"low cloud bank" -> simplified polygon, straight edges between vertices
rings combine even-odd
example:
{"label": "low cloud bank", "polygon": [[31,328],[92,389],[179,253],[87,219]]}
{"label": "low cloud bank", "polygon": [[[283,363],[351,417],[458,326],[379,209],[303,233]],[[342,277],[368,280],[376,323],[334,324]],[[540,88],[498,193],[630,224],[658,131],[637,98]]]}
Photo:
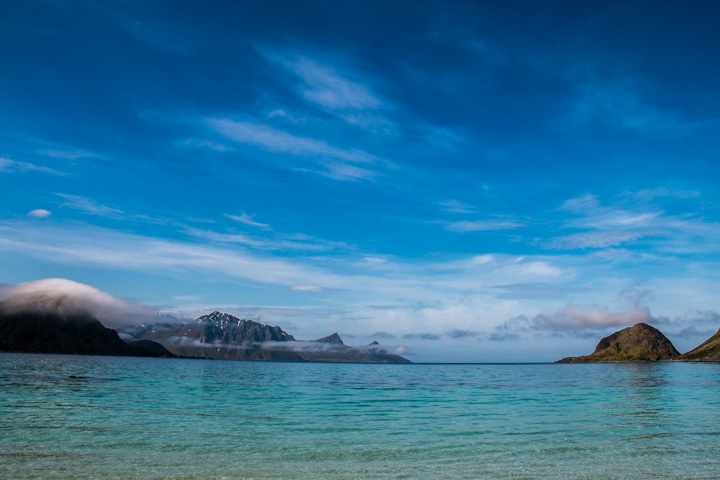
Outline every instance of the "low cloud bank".
{"label": "low cloud bank", "polygon": [[370,345],[358,346],[337,345],[322,342],[306,341],[295,341],[279,342],[275,341],[261,342],[257,342],[245,344],[229,344],[219,341],[208,343],[197,339],[186,337],[173,336],[168,339],[168,344],[187,347],[215,348],[228,349],[247,349],[249,348],[296,352],[300,353],[305,352],[336,352],[340,353],[353,350],[362,352],[366,352],[382,354],[405,355],[411,353],[405,347],[399,346]]}
{"label": "low cloud bank", "polygon": [[568,334],[577,337],[595,337],[599,331],[614,327],[617,328],[631,326],[637,323],[659,323],[652,315],[647,307],[633,305],[623,311],[611,312],[605,307],[594,307],[586,309],[574,304],[568,304],[556,312],[539,314],[532,317],[521,315],[510,317],[503,324],[498,326],[488,339],[492,341],[507,341],[519,339],[521,334],[560,336]]}
{"label": "low cloud bank", "polygon": [[52,278],[12,285],[0,286],[0,303],[6,312],[26,311],[54,313],[64,317],[81,312],[87,312],[96,317],[106,327],[115,328],[124,326],[157,321],[158,317],[156,313],[148,307],[142,306],[129,301],[118,298],[87,285],[60,278]]}
{"label": "low cloud bank", "polygon": [[531,328],[545,330],[573,330],[590,328],[597,329],[633,325],[640,322],[647,323],[653,322],[653,318],[648,308],[634,305],[630,309],[620,312],[611,312],[606,308],[594,307],[588,310],[573,304],[569,304],[553,314],[539,314],[531,320]]}

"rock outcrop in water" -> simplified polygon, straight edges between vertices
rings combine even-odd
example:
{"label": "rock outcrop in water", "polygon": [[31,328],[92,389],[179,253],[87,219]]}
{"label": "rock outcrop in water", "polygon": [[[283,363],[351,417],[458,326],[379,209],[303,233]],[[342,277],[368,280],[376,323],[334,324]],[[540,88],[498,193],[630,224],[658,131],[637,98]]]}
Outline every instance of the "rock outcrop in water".
{"label": "rock outcrop in water", "polygon": [[658,330],[644,323],[639,323],[633,326],[620,330],[601,340],[592,354],[585,356],[563,358],[558,363],[606,362],[628,362],[665,361],[678,359],[679,353],[668,339]]}

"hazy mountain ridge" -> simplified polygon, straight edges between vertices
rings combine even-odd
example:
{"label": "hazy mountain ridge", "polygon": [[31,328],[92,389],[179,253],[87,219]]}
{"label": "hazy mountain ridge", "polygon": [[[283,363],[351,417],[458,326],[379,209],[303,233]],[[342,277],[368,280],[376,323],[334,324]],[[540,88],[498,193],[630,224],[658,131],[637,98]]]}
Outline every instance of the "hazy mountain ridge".
{"label": "hazy mountain ridge", "polygon": [[171,352],[178,355],[217,359],[329,362],[389,363],[412,363],[403,357],[386,351],[382,346],[353,347],[345,345],[340,336],[336,333],[311,341],[300,341],[280,328],[245,319],[240,319],[229,314],[215,311],[197,318],[194,322],[182,323],[159,323],[130,327],[120,330],[124,337],[137,340],[152,340],[161,344]]}

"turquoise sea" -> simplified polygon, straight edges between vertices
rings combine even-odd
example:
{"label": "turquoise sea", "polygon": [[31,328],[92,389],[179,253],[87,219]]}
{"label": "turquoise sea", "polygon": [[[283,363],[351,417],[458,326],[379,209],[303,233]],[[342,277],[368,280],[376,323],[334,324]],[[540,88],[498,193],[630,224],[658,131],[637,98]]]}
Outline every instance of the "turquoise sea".
{"label": "turquoise sea", "polygon": [[0,354],[0,478],[177,479],[255,478],[292,479],[402,478],[533,479],[720,479],[720,364],[623,364],[419,365],[307,364],[51,355]]}

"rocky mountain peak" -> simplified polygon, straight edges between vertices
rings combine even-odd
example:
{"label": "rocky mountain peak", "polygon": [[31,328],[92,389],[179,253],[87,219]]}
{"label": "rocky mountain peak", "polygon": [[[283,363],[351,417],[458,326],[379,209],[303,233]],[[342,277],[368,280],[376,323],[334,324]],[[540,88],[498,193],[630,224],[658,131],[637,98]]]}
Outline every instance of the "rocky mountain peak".
{"label": "rocky mountain peak", "polygon": [[333,334],[323,337],[319,339],[315,340],[315,342],[326,343],[336,345],[344,345],[344,343],[338,333],[333,333]]}
{"label": "rocky mountain peak", "polygon": [[219,326],[230,324],[238,324],[243,321],[232,315],[225,313],[217,311],[213,311],[212,313],[202,316],[197,319],[198,322],[210,322],[215,324]]}

